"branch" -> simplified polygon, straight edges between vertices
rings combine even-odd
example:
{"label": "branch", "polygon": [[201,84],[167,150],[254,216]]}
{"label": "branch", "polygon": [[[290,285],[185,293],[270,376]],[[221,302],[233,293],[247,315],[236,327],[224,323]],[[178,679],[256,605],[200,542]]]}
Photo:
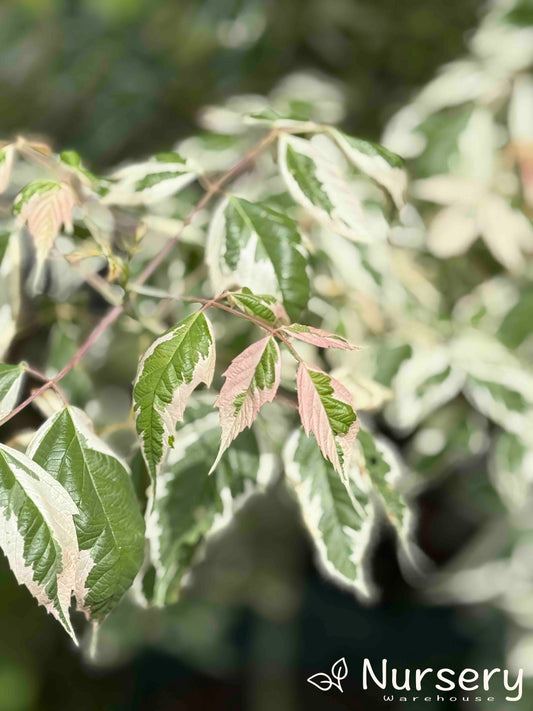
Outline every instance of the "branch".
{"label": "branch", "polygon": [[[277,138],[280,132],[278,129],[273,129],[258,143],[253,147],[231,168],[213,183],[191,211],[176,234],[144,269],[135,282],[133,286],[142,286],[158,268],[178,243],[185,229],[189,226],[196,216],[225,185],[240,174],[251,162]],[[125,309],[125,304],[120,304],[112,308],[97,325],[73,357],[57,375],[45,382],[25,400],[0,420],[0,427],[24,409],[37,397],[51,387],[55,389],[59,381],[67,375],[107,329],[121,316]],[[130,301],[134,300],[135,296],[131,295]]]}
{"label": "branch", "polygon": [[298,362],[302,361],[301,357],[294,347],[287,338],[280,333],[280,329],[273,328],[264,322],[250,315],[235,309],[219,302],[228,296],[227,291],[213,299],[207,299],[199,297],[190,297],[177,294],[173,294],[157,289],[143,287],[139,288],[134,284],[131,289],[137,293],[143,294],[156,298],[178,300],[194,303],[198,303],[203,304],[202,311],[212,306],[226,311],[251,322],[275,336],[284,343]]}

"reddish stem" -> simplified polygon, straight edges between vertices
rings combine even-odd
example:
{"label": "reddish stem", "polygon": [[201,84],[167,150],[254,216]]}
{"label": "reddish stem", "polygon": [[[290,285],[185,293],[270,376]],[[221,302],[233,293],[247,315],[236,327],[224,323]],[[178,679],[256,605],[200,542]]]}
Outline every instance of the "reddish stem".
{"label": "reddish stem", "polygon": [[[195,217],[226,184],[242,172],[250,162],[254,159],[278,137],[280,131],[273,129],[261,141],[243,156],[243,158],[211,185],[208,190],[190,212],[177,233],[165,246],[157,256],[149,263],[136,280],[135,285],[142,286],[152,275],[178,243],[184,231],[191,223]],[[79,361],[109,327],[118,319],[125,309],[125,305],[117,305],[112,308],[97,325],[73,357],[56,376],[46,382],[6,416],[0,420],[0,427],[30,404],[37,397],[51,387],[55,388],[57,384]],[[132,293],[131,300],[136,297]],[[214,301],[211,305],[219,305]]]}

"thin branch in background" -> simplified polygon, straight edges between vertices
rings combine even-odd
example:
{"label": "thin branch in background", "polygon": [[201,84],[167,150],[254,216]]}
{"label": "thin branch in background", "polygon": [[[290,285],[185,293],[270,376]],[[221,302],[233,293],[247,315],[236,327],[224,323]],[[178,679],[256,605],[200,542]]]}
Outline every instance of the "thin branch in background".
{"label": "thin branch in background", "polygon": [[[176,234],[144,269],[135,282],[135,286],[142,286],[152,275],[165,260],[177,244],[186,228],[191,224],[195,217],[226,184],[236,177],[272,143],[276,140],[280,133],[280,129],[273,129],[268,133],[253,147],[231,168],[212,184],[210,188],[195,205]],[[65,377],[100,337],[121,315],[127,306],[123,303],[115,306],[108,312],[96,326],[82,345],[61,371],[53,378],[45,382],[25,400],[0,420],[0,427],[7,422],[33,402],[33,400],[50,387],[54,388],[61,379]],[[130,294],[130,302],[135,299],[135,294]]]}

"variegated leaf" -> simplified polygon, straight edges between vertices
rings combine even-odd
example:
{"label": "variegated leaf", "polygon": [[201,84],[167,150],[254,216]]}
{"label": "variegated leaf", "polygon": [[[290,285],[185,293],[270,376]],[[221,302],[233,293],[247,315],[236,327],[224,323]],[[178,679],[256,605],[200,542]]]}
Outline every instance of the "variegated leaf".
{"label": "variegated leaf", "polygon": [[408,546],[408,539],[410,531],[412,516],[404,495],[399,487],[401,476],[401,461],[391,445],[383,437],[377,437],[365,430],[360,430],[358,437],[358,449],[362,456],[357,457],[362,476],[366,476],[380,503],[387,517],[399,534],[400,540],[403,544]]}
{"label": "variegated leaf", "polygon": [[282,328],[281,331],[288,336],[292,337],[315,346],[323,348],[334,348],[346,350],[353,350],[357,348],[342,337],[322,329],[296,323]]}
{"label": "variegated leaf", "polygon": [[366,567],[362,561],[367,550],[374,517],[373,507],[366,494],[356,468],[350,469],[349,484],[352,494],[351,498],[333,466],[321,456],[316,441],[308,437],[300,430],[292,434],[284,450],[283,456],[288,483],[294,491],[300,504],[302,514],[316,550],[320,566],[329,577],[351,589],[369,595],[369,586],[365,575]]}
{"label": "variegated leaf", "polygon": [[17,329],[17,323],[21,305],[21,295],[23,291],[21,284],[21,276],[22,272],[20,240],[11,238],[9,233],[0,233],[0,252],[1,256],[0,263],[0,358],[4,357],[9,348]]}
{"label": "variegated leaf", "polygon": [[523,369],[506,365],[481,367],[481,363],[479,368],[473,368],[468,372],[465,383],[464,392],[470,403],[483,414],[506,430],[526,439],[530,438],[533,425],[533,376],[527,371]]}
{"label": "variegated leaf", "polygon": [[287,312],[291,318],[296,318],[307,303],[309,296],[309,281],[306,271],[306,260],[296,223],[287,216],[264,205],[239,198],[233,197],[223,201],[216,211],[210,226],[207,249],[207,259],[212,283],[216,292],[237,286],[250,288],[259,293],[271,294],[281,298]]}
{"label": "variegated leaf", "polygon": [[234,359],[224,374],[226,380],[215,403],[219,410],[222,433],[219,452],[210,472],[215,469],[222,455],[239,433],[251,426],[263,405],[273,400],[279,386],[281,366],[281,355],[275,338],[269,335],[246,349]]}
{"label": "variegated leaf", "polygon": [[75,593],[78,609],[84,612],[88,619],[100,621],[115,607],[138,573],[144,557],[144,524],[136,498],[128,469],[95,433],[88,417],[76,408],[65,408],[48,419],[37,432],[29,446],[27,454],[66,489],[77,506],[79,512],[74,518],[79,550],[79,557],[76,570]]}
{"label": "variegated leaf", "polygon": [[111,186],[109,192],[104,198],[104,202],[109,204],[128,205],[152,204],[158,202],[178,193],[196,179],[196,174],[190,167],[185,159],[175,152],[165,152],[157,154],[146,161],[127,166],[114,173],[111,177],[118,182]]}
{"label": "variegated leaf", "polygon": [[31,183],[22,190],[15,199],[13,209],[18,218],[20,224],[26,224],[34,240],[39,263],[44,260],[54,243],[63,225],[67,231],[72,231],[72,211],[76,202],[73,191],[68,184],[49,180],[39,180]]}
{"label": "variegated leaf", "polygon": [[353,189],[346,181],[338,164],[322,146],[318,147],[308,140],[292,136],[282,135],[279,140],[278,162],[282,176],[292,197],[316,219],[334,231],[356,241],[372,241],[372,236],[361,203]]}
{"label": "variegated leaf", "polygon": [[407,174],[403,167],[403,160],[398,156],[381,145],[350,136],[337,129],[330,129],[330,134],[347,157],[361,172],[365,173],[388,191],[399,209],[405,204],[405,193],[407,186]]}
{"label": "variegated leaf", "polygon": [[19,397],[23,382],[25,373],[24,368],[19,365],[11,365],[0,363],[0,419],[10,413],[16,405]]}
{"label": "variegated leaf", "polygon": [[110,181],[100,178],[87,169],[80,155],[75,150],[67,150],[60,152],[59,157],[60,161],[78,176],[82,183],[86,185],[97,193],[102,196],[106,195],[110,186]]}
{"label": "variegated leaf", "polygon": [[289,319],[284,307],[276,298],[269,295],[259,294],[261,295],[254,294],[248,287],[244,287],[239,291],[228,294],[228,301],[245,313],[273,326],[278,326],[289,323]]}
{"label": "variegated leaf", "polygon": [[0,544],[19,583],[25,585],[40,604],[58,620],[73,639],[76,639],[69,620],[69,609],[72,592],[74,588],[78,550],[73,516],[79,512],[68,492],[49,474],[25,455],[5,445],[0,445]]}
{"label": "variegated leaf", "polygon": [[385,414],[388,422],[395,428],[402,432],[410,432],[430,413],[456,396],[463,386],[465,378],[463,371],[452,364],[446,347],[436,347],[431,350],[420,349],[414,352],[411,358],[404,359],[392,381],[391,386],[395,394],[395,400],[386,407]]}
{"label": "variegated leaf", "polygon": [[16,156],[16,149],[14,145],[9,144],[0,149],[0,194],[2,194],[7,188],[9,184]]}
{"label": "variegated leaf", "polygon": [[526,506],[533,481],[533,448],[516,435],[504,431],[499,434],[494,444],[489,460],[488,470],[492,481],[510,510],[518,511]]}
{"label": "variegated leaf", "polygon": [[169,448],[173,446],[176,423],[181,420],[188,400],[192,392],[200,383],[211,384],[215,363],[215,343],[211,324],[201,310],[194,313],[156,339],[147,351],[140,362],[133,392],[133,402],[137,429],[150,475],[155,478]]}
{"label": "variegated leaf", "polygon": [[205,539],[227,525],[233,514],[257,488],[267,484],[273,472],[272,459],[266,455],[261,455],[252,430],[246,431],[222,457],[214,473],[209,477],[208,472],[217,451],[219,440],[218,418],[211,406],[193,397],[185,415],[185,422],[177,427],[175,442],[159,477],[152,511],[148,513],[146,529],[155,576],[151,601],[158,606],[177,601],[191,563],[202,555]]}
{"label": "variegated leaf", "polygon": [[328,459],[346,484],[348,480],[348,476],[353,446],[359,427],[356,414],[353,408],[350,394],[344,386],[329,375],[317,368],[302,362],[299,366],[297,376],[297,386],[300,417],[306,434],[313,432],[324,457]]}

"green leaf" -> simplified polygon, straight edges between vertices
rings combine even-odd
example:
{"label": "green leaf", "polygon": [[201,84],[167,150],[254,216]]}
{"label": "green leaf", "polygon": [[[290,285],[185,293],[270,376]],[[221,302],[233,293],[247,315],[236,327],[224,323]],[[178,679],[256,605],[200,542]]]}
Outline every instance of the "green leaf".
{"label": "green leaf", "polygon": [[93,188],[98,189],[105,185],[105,181],[97,177],[97,176],[87,169],[82,160],[80,155],[75,150],[67,150],[60,153],[60,160],[66,165],[79,175],[81,179],[88,183]]}
{"label": "green leaf", "polygon": [[315,437],[324,457],[329,460],[348,488],[348,476],[354,443],[359,427],[357,416],[353,408],[351,395],[343,385],[328,374],[301,361],[297,373],[297,389],[299,413],[306,434],[312,433]]}
{"label": "green leaf", "polygon": [[176,178],[176,173],[172,171],[164,171],[156,173],[151,173],[140,179],[135,183],[135,188],[134,188],[136,192],[143,191],[153,187],[164,181],[170,180]]}
{"label": "green leaf", "polygon": [[228,301],[245,313],[273,326],[279,326],[290,322],[282,304],[278,302],[276,298],[269,295],[257,295],[245,286],[240,292],[233,292],[228,295]]}
{"label": "green leaf", "polygon": [[19,215],[24,207],[34,195],[41,195],[54,190],[59,190],[61,187],[61,183],[57,181],[47,180],[37,180],[32,182],[22,189],[22,191],[17,195],[13,204],[13,212],[15,215]]}
{"label": "green leaf", "polygon": [[220,435],[218,417],[211,407],[199,400],[193,400],[185,415],[185,423],[177,427],[174,446],[161,472],[152,510],[147,519],[147,530],[155,576],[153,603],[157,605],[170,604],[178,599],[184,576],[190,569],[192,561],[201,555],[207,537],[227,524],[233,514],[260,485],[266,484],[272,472],[271,459],[260,455],[255,436],[251,430],[244,431],[224,454],[214,473],[209,477],[208,472],[217,453]]}
{"label": "green leaf", "polygon": [[207,257],[211,278],[215,291],[222,291],[235,285],[252,288],[255,292],[275,295],[281,298],[289,316],[294,320],[307,304],[309,296],[309,282],[306,270],[306,258],[296,224],[293,220],[261,203],[253,203],[240,198],[232,197],[222,203],[215,214],[210,228],[207,250]]}
{"label": "green leaf", "polygon": [[477,408],[484,415],[508,431],[523,437],[529,436],[533,422],[533,378],[528,371],[513,367],[501,367],[486,368],[476,373],[470,372],[467,377],[464,390],[466,396],[473,406]]}
{"label": "green leaf", "polygon": [[418,349],[410,359],[403,359],[391,384],[395,394],[395,400],[386,407],[385,414],[388,421],[395,429],[405,433],[412,431],[420,422],[432,412],[455,397],[463,387],[465,376],[461,369],[452,366],[447,348],[443,346],[437,346],[432,349]]}
{"label": "green leaf", "polygon": [[533,334],[533,289],[522,293],[518,301],[508,312],[501,323],[497,334],[498,338],[503,342],[505,346],[511,349],[516,349],[529,337]]}
{"label": "green leaf", "polygon": [[181,155],[175,152],[169,151],[164,152],[160,152],[155,155],[154,158],[157,162],[164,163],[175,163],[185,165],[186,161]]}
{"label": "green leaf", "polygon": [[351,498],[331,463],[322,457],[316,441],[299,430],[292,434],[284,451],[284,460],[288,483],[293,490],[300,504],[302,516],[313,542],[320,566],[328,577],[366,595],[370,593],[366,575],[366,569],[363,559],[368,547],[374,516],[373,508],[364,491],[362,483],[355,468],[350,471],[349,484],[352,494]]}
{"label": "green leaf", "polygon": [[330,216],[335,208],[324,187],[317,177],[317,168],[312,159],[308,156],[298,152],[289,144],[286,150],[286,161],[287,167],[290,173],[297,182],[302,191],[310,200],[315,205],[326,211]]}
{"label": "green leaf", "polygon": [[463,398],[442,407],[425,419],[408,445],[407,461],[412,469],[427,480],[456,470],[458,466],[484,452],[488,443],[487,420],[469,405]]}
{"label": "green leaf", "polygon": [[0,267],[4,258],[9,242],[10,236],[10,232],[6,231],[2,231],[0,234]]}
{"label": "green leaf", "polygon": [[407,344],[394,347],[384,345],[379,348],[376,359],[376,371],[374,375],[375,380],[387,387],[391,385],[393,379],[397,373],[403,361],[412,357],[413,351],[412,346]]}
{"label": "green leaf", "polygon": [[[281,173],[287,187],[294,200],[303,207],[316,219],[332,230],[354,240],[372,241],[372,237],[367,224],[362,205],[353,188],[347,180],[341,167],[335,157],[330,155],[323,145],[320,150],[310,141],[297,137],[283,135],[279,141],[278,161]],[[338,149],[329,140],[325,139],[332,148],[338,153]]]}
{"label": "green leaf", "polygon": [[17,404],[22,386],[25,374],[24,368],[19,365],[11,365],[0,363],[0,419],[10,413]]}
{"label": "green leaf", "polygon": [[398,486],[401,475],[401,464],[398,457],[390,445],[382,438],[376,437],[367,431],[360,430],[357,440],[362,456],[361,467],[362,473],[366,475],[388,519],[397,531],[401,542],[407,546],[412,516],[405,498]]}
{"label": "green leaf", "polygon": [[176,152],[161,152],[146,161],[132,164],[125,167],[114,173],[112,177],[116,182],[112,185],[104,201],[109,204],[132,205],[152,204],[167,199],[181,191],[196,179],[196,175],[183,157]]}
{"label": "green leaf", "polygon": [[103,441],[95,435],[90,421],[83,412],[75,408],[66,408],[47,420],[35,435],[28,449],[28,455],[66,489],[80,511],[74,518],[79,550],[79,560],[76,573],[75,594],[78,608],[90,619],[100,621],[116,606],[137,575],[144,557],[144,524],[135,495],[129,471]]}
{"label": "green leaf", "polygon": [[0,445],[0,544],[19,583],[25,585],[40,604],[58,620],[73,639],[76,639],[69,620],[69,610],[71,595],[74,588],[78,551],[73,516],[79,512],[68,492],[48,473],[25,455],[4,445]]}
{"label": "green leaf", "polygon": [[398,156],[381,145],[348,135],[337,129],[331,129],[330,133],[350,162],[363,173],[367,175],[388,191],[399,210],[405,204],[405,193],[407,186],[407,175],[403,167],[403,160]]}
{"label": "green leaf", "polygon": [[177,422],[182,420],[186,404],[193,390],[202,382],[209,386],[213,377],[215,361],[215,343],[211,325],[202,311],[197,311],[156,339],[140,362],[133,392],[133,403],[137,430],[150,475],[154,481],[171,444]]}
{"label": "green leaf", "polygon": [[516,511],[523,509],[527,501],[531,489],[533,466],[533,450],[518,436],[508,432],[501,432],[497,438],[490,454],[488,471],[491,479],[502,498],[510,509]]}

